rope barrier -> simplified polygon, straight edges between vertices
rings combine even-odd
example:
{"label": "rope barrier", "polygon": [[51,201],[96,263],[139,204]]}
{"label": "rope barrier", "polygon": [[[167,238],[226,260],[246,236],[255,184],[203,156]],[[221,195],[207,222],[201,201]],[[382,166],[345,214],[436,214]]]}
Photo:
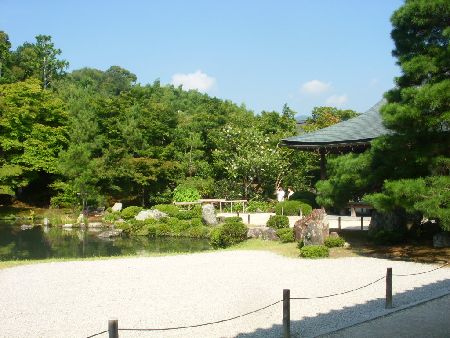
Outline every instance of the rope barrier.
{"label": "rope barrier", "polygon": [[328,298],[340,295],[346,294],[365,288],[378,282],[384,279],[386,277],[384,276],[383,276],[374,281],[360,287],[342,292],[328,295],[324,296],[308,297],[292,297],[289,299],[294,300],[306,300],[319,299]]}
{"label": "rope barrier", "polygon": [[283,301],[281,300],[280,300],[266,306],[250,312],[233,317],[217,321],[199,324],[186,326],[173,327],[163,328],[147,328],[143,329],[127,328],[120,328],[117,330],[122,331],[165,331],[182,329],[199,327],[216,324],[233,320],[242,317],[261,311],[279,303]]}
{"label": "rope barrier", "polygon": [[100,332],[93,335],[91,335],[85,338],[90,338],[103,334],[109,332],[106,330],[101,332]]}
{"label": "rope barrier", "polygon": [[[160,328],[119,328],[118,331],[164,331],[184,329],[190,328],[194,328],[211,325],[217,324],[233,320],[239,318],[244,317],[257,312],[264,310],[277,304],[284,301],[283,300],[279,300],[261,308],[239,315],[229,318],[216,321],[192,325],[174,327]],[[386,276],[383,276],[369,283],[354,289],[349,290],[337,293],[327,295],[323,296],[309,297],[290,297],[289,300],[304,300],[323,299],[346,294],[357,291],[370,286],[386,278]],[[429,273],[438,270],[450,264],[445,261],[445,264],[430,270],[416,273],[408,274],[393,274],[393,276],[401,277],[419,275]],[[106,330],[89,336],[86,338],[91,338],[108,332]]]}
{"label": "rope barrier", "polygon": [[415,273],[409,274],[393,274],[393,276],[401,277],[410,276],[425,274],[430,272],[435,271],[444,267],[448,265],[449,263],[450,262],[446,262],[446,263],[440,266],[430,270],[422,272]]}

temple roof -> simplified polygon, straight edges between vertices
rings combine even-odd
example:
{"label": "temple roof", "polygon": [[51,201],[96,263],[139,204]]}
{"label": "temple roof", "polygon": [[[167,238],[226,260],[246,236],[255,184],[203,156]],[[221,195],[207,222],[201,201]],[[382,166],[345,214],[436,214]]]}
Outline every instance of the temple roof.
{"label": "temple roof", "polygon": [[305,150],[315,151],[324,148],[328,151],[339,152],[349,150],[366,149],[369,145],[371,140],[378,137],[390,133],[383,125],[379,109],[387,102],[383,99],[367,111],[353,118],[319,130],[284,139],[282,140],[282,144],[289,147]]}

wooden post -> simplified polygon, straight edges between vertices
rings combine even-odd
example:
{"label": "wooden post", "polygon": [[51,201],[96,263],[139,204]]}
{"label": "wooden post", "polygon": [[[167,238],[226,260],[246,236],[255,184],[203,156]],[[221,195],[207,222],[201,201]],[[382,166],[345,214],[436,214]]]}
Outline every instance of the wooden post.
{"label": "wooden post", "polygon": [[322,148],[319,150],[320,156],[320,175],[321,180],[325,180],[326,178],[326,163],[325,150],[326,149]]}
{"label": "wooden post", "polygon": [[363,230],[363,216],[361,216],[361,230]]}
{"label": "wooden post", "polygon": [[239,217],[239,211],[237,211],[237,217]]}
{"label": "wooden post", "polygon": [[393,307],[392,302],[392,268],[387,268],[386,281],[386,298],[385,307],[386,309],[390,309]]}
{"label": "wooden post", "polygon": [[118,319],[109,319],[108,324],[108,328],[109,338],[117,338],[119,337],[118,330]]}
{"label": "wooden post", "polygon": [[340,232],[341,230],[341,216],[338,216],[338,228]]}
{"label": "wooden post", "polygon": [[231,213],[233,213],[233,202],[230,202],[231,206]]}
{"label": "wooden post", "polygon": [[250,223],[250,213],[248,213],[248,218],[247,216],[248,222],[249,225]]}
{"label": "wooden post", "polygon": [[286,338],[290,338],[290,289],[284,289],[283,292],[283,337]]}

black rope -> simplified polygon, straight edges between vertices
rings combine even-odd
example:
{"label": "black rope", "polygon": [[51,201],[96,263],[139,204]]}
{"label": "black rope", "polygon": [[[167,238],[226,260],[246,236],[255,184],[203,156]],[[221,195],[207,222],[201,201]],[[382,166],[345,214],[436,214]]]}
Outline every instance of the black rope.
{"label": "black rope", "polygon": [[109,332],[106,330],[101,332],[100,332],[93,335],[91,335],[85,338],[90,338],[103,334]]}
{"label": "black rope", "polygon": [[120,328],[117,330],[122,331],[163,331],[174,330],[199,327],[216,324],[233,320],[242,317],[261,311],[279,303],[282,302],[282,299],[271,304],[253,311],[233,317],[217,321],[199,324],[186,326],[173,327],[163,328],[146,328],[142,329],[134,328]]}
{"label": "black rope", "polygon": [[425,274],[430,272],[435,271],[444,267],[448,265],[449,264],[447,261],[446,263],[440,266],[430,270],[422,272],[407,274],[393,274],[393,276],[403,277],[404,276],[411,276]]}
{"label": "black rope", "polygon": [[383,276],[372,282],[357,288],[350,290],[338,293],[328,295],[324,296],[308,297],[292,297],[289,299],[294,300],[305,300],[320,299],[332,297],[349,293],[365,288],[371,285],[376,283],[385,278],[385,276]]}

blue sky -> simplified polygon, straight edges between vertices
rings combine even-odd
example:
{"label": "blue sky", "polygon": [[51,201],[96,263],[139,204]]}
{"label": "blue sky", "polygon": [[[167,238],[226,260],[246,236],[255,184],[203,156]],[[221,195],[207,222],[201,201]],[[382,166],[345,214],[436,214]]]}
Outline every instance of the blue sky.
{"label": "blue sky", "polygon": [[83,0],[73,1],[27,0],[0,0],[0,29],[8,33],[14,48],[26,41],[33,42],[35,34],[51,35],[56,46],[63,51],[62,57],[70,62],[70,70],[89,67],[105,70],[112,65],[119,65],[136,74],[140,83],[145,84],[160,78],[161,83],[181,84],[186,88],[196,88],[211,95],[241,103],[258,113],[262,110],[280,110],[285,102],[299,114],[308,115],[314,106],[330,105],[364,111],[377,102],[385,91],[393,87],[393,79],[400,71],[391,55],[393,43],[390,37],[391,25],[389,19],[393,11],[403,4],[401,0],[318,0],[266,1],[262,0],[184,1],[143,1]]}

